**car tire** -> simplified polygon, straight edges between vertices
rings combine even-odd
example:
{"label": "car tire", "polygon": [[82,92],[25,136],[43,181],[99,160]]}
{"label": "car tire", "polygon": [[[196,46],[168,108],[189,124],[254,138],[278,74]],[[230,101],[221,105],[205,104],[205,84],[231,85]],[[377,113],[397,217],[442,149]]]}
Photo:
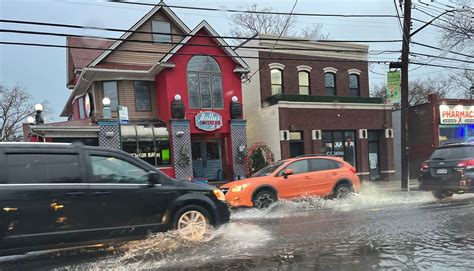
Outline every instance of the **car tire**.
{"label": "car tire", "polygon": [[433,191],[432,193],[435,198],[440,200],[443,199],[450,197],[454,196],[453,195],[453,193],[449,191],[437,190],[438,191]]}
{"label": "car tire", "polygon": [[211,226],[211,217],[208,211],[204,208],[200,206],[196,205],[189,205],[180,209],[176,214],[174,219],[173,228],[177,231],[181,238],[190,241],[200,241],[204,239],[209,230]]}
{"label": "car tire", "polygon": [[350,194],[354,192],[354,189],[352,185],[347,183],[342,183],[344,184],[340,184],[334,189],[334,193],[333,197],[336,199],[340,199],[347,198]]}
{"label": "car tire", "polygon": [[276,196],[272,191],[268,190],[264,190],[260,191],[255,195],[253,199],[253,206],[259,209],[265,209],[277,201],[277,197]]}

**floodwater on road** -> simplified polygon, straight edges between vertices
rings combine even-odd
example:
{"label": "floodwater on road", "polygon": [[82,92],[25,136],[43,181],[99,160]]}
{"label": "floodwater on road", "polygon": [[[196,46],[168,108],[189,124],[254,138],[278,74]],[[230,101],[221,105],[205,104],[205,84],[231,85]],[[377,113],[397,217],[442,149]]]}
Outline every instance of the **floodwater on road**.
{"label": "floodwater on road", "polygon": [[159,233],[145,240],[131,242],[110,248],[92,249],[0,259],[0,269],[34,270],[135,270],[139,269],[154,270],[317,270],[378,270],[382,269],[399,270],[427,269],[432,270],[467,270],[474,266],[472,254],[474,250],[474,195],[456,195],[451,199],[436,201],[429,192],[390,192],[366,182],[361,189],[361,193],[342,200],[331,200],[315,198],[307,198],[292,202],[280,202],[266,210],[247,209],[234,211],[230,223],[212,231],[210,240],[202,242],[189,242],[178,238],[175,233]]}

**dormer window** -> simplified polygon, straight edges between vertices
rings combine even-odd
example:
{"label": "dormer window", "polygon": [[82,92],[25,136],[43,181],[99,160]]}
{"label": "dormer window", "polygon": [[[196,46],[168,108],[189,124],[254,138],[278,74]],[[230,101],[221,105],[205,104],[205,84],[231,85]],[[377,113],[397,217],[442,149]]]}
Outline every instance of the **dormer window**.
{"label": "dormer window", "polygon": [[[153,42],[156,43],[171,42],[171,27],[169,22],[161,21],[152,21],[152,33],[153,31],[152,38]],[[162,34],[154,34],[156,33],[164,33]]]}

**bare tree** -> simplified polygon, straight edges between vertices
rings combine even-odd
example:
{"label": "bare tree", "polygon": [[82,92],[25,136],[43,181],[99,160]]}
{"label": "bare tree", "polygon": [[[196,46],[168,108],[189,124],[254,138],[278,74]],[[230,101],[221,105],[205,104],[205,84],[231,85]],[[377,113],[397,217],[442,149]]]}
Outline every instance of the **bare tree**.
{"label": "bare tree", "polygon": [[[458,95],[455,90],[455,83],[451,77],[438,77],[436,78],[432,78],[413,80],[410,82],[409,91],[409,103],[411,106],[428,102],[428,94],[438,94],[442,98],[446,98]],[[384,103],[388,103],[387,102],[386,84],[379,84],[373,86],[369,94],[373,97],[377,97],[382,98]]]}
{"label": "bare tree", "polygon": [[[249,38],[259,33],[272,34],[286,36],[302,36],[309,39],[317,39],[328,40],[329,34],[322,33],[322,29],[323,25],[319,23],[311,24],[302,29],[300,34],[297,33],[296,28],[296,16],[281,15],[277,14],[259,13],[240,13],[238,14],[234,14],[229,17],[230,23],[230,35],[232,36]],[[256,12],[268,12],[272,11],[272,8],[260,8],[257,4],[253,4],[247,7],[247,11]]]}
{"label": "bare tree", "polygon": [[327,33],[326,34],[322,32],[323,25],[320,23],[315,23],[308,25],[304,28],[301,31],[301,36],[308,39],[321,40],[329,40],[329,35],[331,34]]}
{"label": "bare tree", "polygon": [[22,123],[25,122],[26,118],[33,113],[33,104],[30,96],[25,89],[19,86],[9,87],[0,83],[0,141],[20,141],[22,137]]}
{"label": "bare tree", "polygon": [[441,30],[440,42],[442,46],[449,48],[466,51],[466,53],[474,53],[474,26],[472,19],[474,15],[473,7],[473,0],[455,0],[456,9],[452,12],[448,13],[447,16],[443,16],[443,20],[439,23],[444,27]]}
{"label": "bare tree", "polygon": [[453,72],[453,73],[450,77],[453,83],[453,86],[459,90],[462,98],[471,98],[474,93],[471,93],[471,89],[474,84],[474,72],[472,71],[466,70],[463,72]]}
{"label": "bare tree", "polygon": [[[263,13],[238,13],[230,16],[231,25],[230,34],[237,37],[250,37],[259,33],[276,34],[288,35],[292,31],[294,30],[296,23],[296,17],[292,16],[288,19],[288,15],[283,15]],[[272,11],[272,8],[259,8],[256,3],[247,7],[247,11],[258,12],[268,12]]]}

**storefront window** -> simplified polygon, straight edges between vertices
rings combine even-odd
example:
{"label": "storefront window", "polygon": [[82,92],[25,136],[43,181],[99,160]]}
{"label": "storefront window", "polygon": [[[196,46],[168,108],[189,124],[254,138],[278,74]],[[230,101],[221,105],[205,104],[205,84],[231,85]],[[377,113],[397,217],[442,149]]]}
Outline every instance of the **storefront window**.
{"label": "storefront window", "polygon": [[343,158],[347,162],[355,167],[356,163],[355,148],[355,131],[322,131],[322,137],[323,145],[320,150],[322,154],[332,155]]}
{"label": "storefront window", "polygon": [[143,125],[125,125],[121,126],[122,149],[127,152],[155,166],[171,165],[170,152],[170,144],[168,131],[166,127],[159,127],[148,124]]}
{"label": "storefront window", "polygon": [[440,125],[439,130],[439,135],[440,145],[446,145],[444,144],[463,142],[470,141],[474,141],[474,125]]}

